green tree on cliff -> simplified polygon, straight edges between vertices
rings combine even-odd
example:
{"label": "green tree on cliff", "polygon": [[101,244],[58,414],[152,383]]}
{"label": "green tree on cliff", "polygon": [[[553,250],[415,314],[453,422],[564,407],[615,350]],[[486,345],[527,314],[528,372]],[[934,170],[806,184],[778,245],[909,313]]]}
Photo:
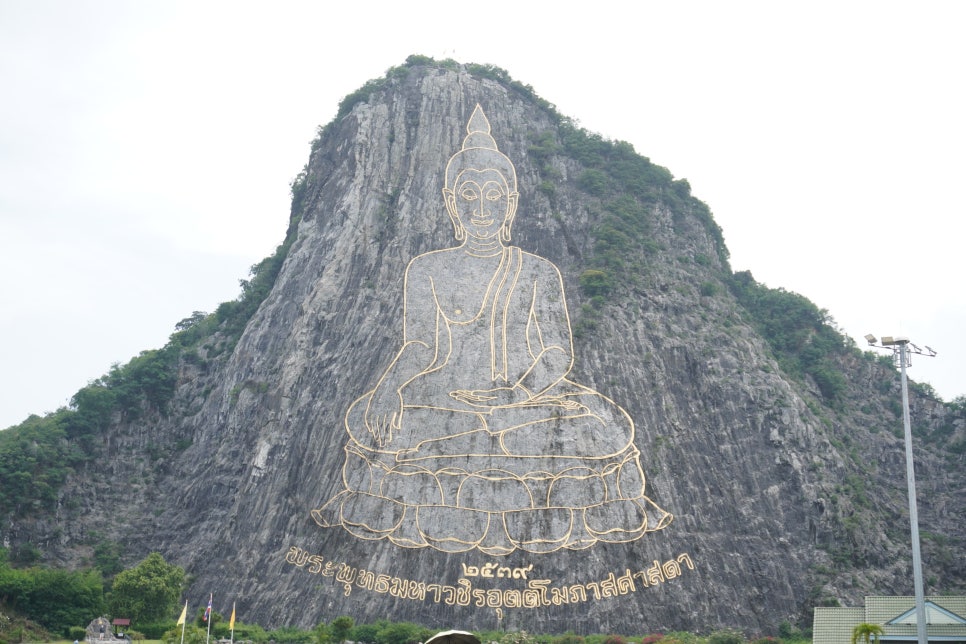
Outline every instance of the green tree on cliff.
{"label": "green tree on cliff", "polygon": [[152,622],[165,620],[177,611],[185,581],[185,572],[182,568],[168,564],[159,553],[152,553],[132,569],[123,571],[115,577],[109,603],[111,612],[114,616],[131,618],[132,622]]}
{"label": "green tree on cliff", "polygon": [[355,625],[354,620],[348,616],[341,616],[336,618],[331,622],[330,627],[332,637],[335,641],[340,643],[348,640]]}

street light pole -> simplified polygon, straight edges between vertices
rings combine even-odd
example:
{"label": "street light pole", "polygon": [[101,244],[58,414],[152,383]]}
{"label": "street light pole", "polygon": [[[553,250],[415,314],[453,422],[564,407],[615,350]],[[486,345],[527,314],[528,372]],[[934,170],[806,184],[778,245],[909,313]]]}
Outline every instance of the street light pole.
{"label": "street light pole", "polygon": [[906,472],[911,530],[913,569],[917,621],[917,632],[918,644],[928,644],[926,617],[918,522],[917,501],[912,445],[912,440],[906,369],[909,356],[908,340],[895,346],[899,356],[901,376],[901,385],[906,463]]}
{"label": "street light pole", "polygon": [[[918,644],[928,644],[925,604],[918,521],[917,502],[912,445],[912,437],[908,394],[907,367],[910,362],[910,340],[904,337],[882,337],[881,347],[891,349],[900,366],[906,466],[906,474],[911,532],[914,585]],[[934,357],[937,353],[927,346],[928,353],[921,351],[916,345],[912,344],[918,354]],[[877,339],[870,334],[865,337],[871,346],[876,346]]]}

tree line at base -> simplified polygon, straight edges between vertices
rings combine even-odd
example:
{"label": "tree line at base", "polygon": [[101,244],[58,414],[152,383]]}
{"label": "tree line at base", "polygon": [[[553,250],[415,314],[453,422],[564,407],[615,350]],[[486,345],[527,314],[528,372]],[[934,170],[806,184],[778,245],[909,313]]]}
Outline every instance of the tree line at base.
{"label": "tree line at base", "polygon": [[[186,576],[184,569],[167,563],[159,553],[152,553],[133,568],[122,570],[106,581],[100,570],[94,568],[76,571],[36,567],[17,568],[10,565],[7,550],[0,548],[0,644],[16,644],[65,638],[69,641],[85,639],[87,625],[96,618],[106,615],[131,619],[131,628],[125,632],[132,640],[150,640],[181,644],[183,628],[176,622],[183,605]],[[341,616],[308,630],[286,627],[268,630],[256,624],[235,623],[232,633],[227,622],[217,611],[210,614],[210,625],[205,619],[204,608],[200,607],[196,615],[183,627],[184,644],[198,644],[233,637],[236,642],[288,644],[335,644],[348,641],[367,644],[417,644],[425,641],[438,631],[460,626],[447,624],[435,629],[412,623],[381,620],[371,624],[356,624],[351,617]],[[524,632],[485,631],[477,633],[482,642],[504,644],[676,644],[795,644],[808,641],[808,635],[784,622],[775,635],[749,637],[735,630],[718,630],[704,636],[686,632],[632,636],[617,635],[531,634]]]}

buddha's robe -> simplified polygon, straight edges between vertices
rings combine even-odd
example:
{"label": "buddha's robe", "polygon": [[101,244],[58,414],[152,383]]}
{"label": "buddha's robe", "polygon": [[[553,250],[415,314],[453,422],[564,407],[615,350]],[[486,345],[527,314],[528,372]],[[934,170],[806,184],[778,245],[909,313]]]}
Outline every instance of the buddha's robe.
{"label": "buddha's robe", "polygon": [[[598,393],[564,379],[573,364],[571,334],[560,274],[549,261],[508,246],[481,302],[457,310],[440,302],[441,294],[434,293],[435,311],[431,319],[436,350],[433,362],[399,389],[404,405],[401,427],[387,444],[377,447],[361,416],[371,393],[357,401],[347,416],[347,430],[361,447],[397,454],[397,460],[474,455],[556,457],[608,457],[626,450],[633,437],[633,425],[624,411]],[[487,407],[465,403],[454,392],[486,390],[496,387],[512,387],[519,384],[532,394],[529,399],[509,406]],[[430,252],[409,268],[416,274],[438,255]],[[419,336],[410,324],[408,334]]]}

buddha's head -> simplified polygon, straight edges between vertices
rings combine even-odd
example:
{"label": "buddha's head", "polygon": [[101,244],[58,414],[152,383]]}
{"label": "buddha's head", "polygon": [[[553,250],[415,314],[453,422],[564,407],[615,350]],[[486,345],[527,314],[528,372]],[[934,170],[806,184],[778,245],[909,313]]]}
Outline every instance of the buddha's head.
{"label": "buddha's head", "polygon": [[508,242],[513,221],[517,209],[518,197],[515,168],[511,161],[498,150],[496,143],[490,134],[490,125],[481,108],[477,105],[467,125],[467,135],[463,142],[462,149],[451,157],[446,167],[443,194],[447,209],[453,223],[457,240],[465,240],[467,236],[481,240],[497,238],[502,242]]}

